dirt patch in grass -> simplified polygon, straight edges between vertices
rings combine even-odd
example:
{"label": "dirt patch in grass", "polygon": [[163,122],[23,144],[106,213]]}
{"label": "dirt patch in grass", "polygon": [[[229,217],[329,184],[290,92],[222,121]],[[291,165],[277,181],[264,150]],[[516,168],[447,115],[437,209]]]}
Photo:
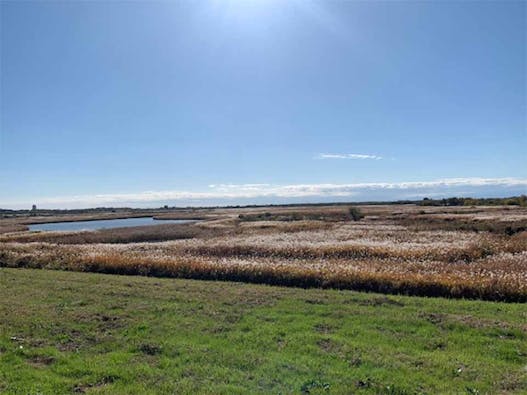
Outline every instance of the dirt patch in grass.
{"label": "dirt patch in grass", "polygon": [[327,353],[332,353],[332,354],[337,352],[340,350],[340,346],[335,342],[332,340],[328,338],[324,338],[316,342],[318,346],[322,351],[323,351]]}
{"label": "dirt patch in grass", "polygon": [[307,304],[316,305],[323,305],[327,304],[327,301],[323,299],[319,299],[310,298],[306,299],[303,301]]}
{"label": "dirt patch in grass", "polygon": [[315,331],[319,333],[327,335],[332,333],[334,332],[336,328],[333,326],[328,324],[320,323],[322,324],[317,324],[314,328]]}
{"label": "dirt patch in grass", "polygon": [[391,306],[396,306],[403,307],[404,303],[394,299],[386,297],[377,297],[365,300],[359,302],[360,305],[365,306],[375,306],[375,307],[388,305]]}
{"label": "dirt patch in grass", "polygon": [[145,343],[138,346],[138,351],[144,354],[152,356],[160,354],[162,351],[162,347],[158,345],[154,344]]}
{"label": "dirt patch in grass", "polygon": [[506,322],[501,321],[497,320],[485,319],[468,315],[448,315],[447,319],[451,322],[459,323],[475,329],[495,329],[500,331],[517,330],[523,332],[527,338],[527,323],[517,326],[513,326]]}
{"label": "dirt patch in grass", "polygon": [[51,356],[33,356],[28,359],[28,363],[35,367],[41,367],[50,365],[56,361],[55,357]]}
{"label": "dirt patch in grass", "polygon": [[107,386],[113,383],[117,380],[119,379],[119,377],[113,376],[106,376],[94,383],[79,384],[74,386],[72,390],[75,393],[85,393],[90,392],[93,390],[99,389],[103,387]]}

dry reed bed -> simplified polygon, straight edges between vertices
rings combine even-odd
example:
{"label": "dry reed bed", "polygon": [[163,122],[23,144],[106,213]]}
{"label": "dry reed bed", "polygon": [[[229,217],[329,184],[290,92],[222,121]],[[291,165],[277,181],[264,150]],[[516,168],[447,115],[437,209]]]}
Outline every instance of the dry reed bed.
{"label": "dry reed bed", "polygon": [[10,223],[6,221],[7,222],[0,223],[0,237],[4,234],[18,232],[23,232],[28,230],[27,226],[19,224],[14,223]]}
{"label": "dry reed bed", "polygon": [[[5,243],[0,245],[0,265],[19,267],[37,267],[110,273],[258,282],[262,283],[311,287],[333,287],[382,292],[434,296],[462,297],[509,301],[527,301],[527,250],[524,236],[502,240],[496,237],[488,239],[480,236],[463,247],[455,246],[446,250],[443,246],[437,250],[430,250],[428,242],[422,250],[416,248],[402,249],[395,244],[391,247],[349,246],[330,247],[296,243],[307,238],[312,243],[319,235],[294,234],[281,236],[297,238],[294,244],[277,246],[265,245],[264,241],[276,243],[275,235],[261,235],[260,245],[235,244],[252,239],[246,236],[232,236],[228,241],[221,237],[204,240],[182,240],[154,243],[71,245],[58,245],[47,243]],[[441,235],[448,239],[454,235]]]}
{"label": "dry reed bed", "polygon": [[[516,232],[513,236],[500,233],[455,230],[456,215],[441,207],[454,219],[444,226],[439,223],[421,230],[415,227],[427,222],[419,222],[417,207],[371,207],[374,216],[358,222],[333,221],[340,214],[332,207],[327,220],[273,221],[240,221],[237,212],[219,213],[216,219],[193,225],[168,224],[151,227],[116,229],[93,232],[59,233],[34,233],[24,232],[0,235],[0,266],[45,268],[109,273],[240,281],[307,287],[328,287],[416,295],[477,298],[515,302],[527,302],[527,232]],[[509,215],[522,221],[525,211],[491,209],[486,215]],[[404,226],[396,216],[411,222],[411,226]],[[442,213],[439,209],[425,208],[429,212]],[[466,215],[470,210],[462,209],[459,215]],[[281,213],[293,210],[276,210]]]}
{"label": "dry reed bed", "polygon": [[201,228],[184,224],[161,224],[157,225],[106,229],[95,231],[63,232],[35,232],[15,233],[0,235],[0,242],[17,242],[21,243],[42,242],[61,244],[83,244],[106,243],[119,243],[142,242],[172,240],[193,238],[199,236],[204,236],[207,234],[213,234],[213,230],[206,228]]}
{"label": "dry reed bed", "polygon": [[353,259],[365,259],[369,258],[399,260],[436,260],[448,262],[464,261],[469,262],[502,252],[517,253],[527,250],[527,237],[519,235],[511,237],[480,233],[433,231],[421,232],[409,232],[404,227],[384,224],[361,224],[353,225],[346,224],[334,226],[330,229],[320,229],[290,233],[279,232],[269,233],[262,233],[246,231],[239,234],[233,234],[228,237],[219,237],[206,240],[193,239],[173,244],[178,249],[189,255],[223,257],[271,257],[287,259],[328,259],[332,258]]}
{"label": "dry reed bed", "polygon": [[319,221],[300,221],[292,223],[268,222],[250,226],[240,226],[236,220],[226,219],[209,220],[206,222],[194,224],[162,224],[146,226],[106,229],[94,231],[62,232],[58,231],[38,232],[23,232],[23,228],[13,228],[10,232],[0,233],[0,242],[18,242],[22,243],[43,242],[62,244],[123,243],[145,242],[173,240],[194,238],[203,239],[220,236],[224,237],[244,233],[256,233],[265,234],[278,232],[283,233],[291,233],[333,228],[333,225]]}
{"label": "dry reed bed", "polygon": [[518,302],[527,302],[527,277],[525,271],[527,257],[525,253],[488,258],[469,264],[459,262],[446,265],[442,262],[427,261],[421,262],[392,262],[388,260],[330,260],[326,259],[309,261],[296,260],[218,258],[212,259],[203,257],[154,255],[116,251],[97,251],[87,254],[68,246],[69,251],[52,249],[44,250],[43,246],[34,246],[36,250],[28,251],[25,244],[26,251],[0,252],[0,260],[4,266],[19,267],[31,267],[109,273],[219,280],[243,281],[281,285],[307,287],[330,287],[412,295],[461,297]]}

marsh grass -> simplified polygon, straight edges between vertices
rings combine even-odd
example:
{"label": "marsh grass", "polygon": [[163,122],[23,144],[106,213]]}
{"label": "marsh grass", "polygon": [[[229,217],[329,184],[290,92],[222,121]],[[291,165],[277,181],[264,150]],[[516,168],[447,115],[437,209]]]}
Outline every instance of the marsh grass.
{"label": "marsh grass", "polygon": [[0,235],[3,234],[19,232],[27,231],[28,227],[24,225],[14,224],[1,224],[0,222]]}
{"label": "marsh grass", "polygon": [[[277,210],[263,220],[243,220],[238,212],[218,213],[219,217],[199,224],[169,224],[133,228],[111,229],[93,232],[54,233],[50,232],[5,234],[0,236],[0,266],[42,268],[162,277],[173,277],[260,283],[301,287],[315,287],[349,289],[376,292],[507,301],[527,301],[527,232],[506,233],[485,231],[479,232],[429,228],[428,216],[411,207],[402,207],[363,209],[367,216],[363,221],[335,220],[346,210],[331,207],[326,212],[318,207],[312,215],[329,219],[284,221],[275,219],[285,215],[305,214],[306,210]],[[480,216],[472,222],[491,217],[496,222],[522,224],[526,209],[502,210],[459,210],[460,214],[445,213],[442,207],[435,215],[453,219],[445,222],[468,221],[467,216]],[[407,226],[400,224],[414,216],[424,221],[414,220]],[[262,213],[243,212],[244,216]]]}
{"label": "marsh grass", "polygon": [[512,235],[527,231],[527,220],[513,221],[481,220],[477,219],[448,217],[442,217],[424,216],[420,218],[413,216],[398,218],[394,221],[398,224],[405,226],[414,231],[436,230],[459,231],[482,232],[488,232],[498,234]]}
{"label": "marsh grass", "polygon": [[197,227],[192,224],[161,224],[157,225],[104,229],[93,231],[69,232],[34,232],[9,236],[3,240],[14,242],[26,243],[31,242],[43,242],[61,244],[84,244],[107,243],[119,243],[150,242],[171,240],[186,239],[198,237],[203,237],[214,234],[214,230],[207,228],[203,228]]}
{"label": "marsh grass", "polygon": [[250,214],[239,214],[238,218],[241,221],[247,222],[262,221],[283,221],[287,222],[296,221],[326,221],[333,222],[346,221],[354,218],[351,209],[355,213],[358,208],[352,208],[347,210],[345,209],[319,210],[315,209],[307,210],[292,210],[272,212],[268,211]]}
{"label": "marsh grass", "polygon": [[293,254],[294,258],[248,256],[226,257],[223,250],[214,250],[219,256],[210,256],[210,248],[205,256],[200,256],[194,251],[182,250],[177,246],[165,245],[166,249],[155,247],[151,250],[144,244],[133,245],[133,250],[106,248],[101,244],[89,249],[73,246],[53,247],[46,243],[36,244],[19,244],[7,250],[0,250],[0,265],[10,267],[40,268],[115,274],[247,282],[308,288],[312,287],[350,289],[364,291],[412,295],[469,298],[515,302],[527,302],[527,285],[525,273],[526,253],[520,256],[513,254],[497,257],[491,256],[469,263],[462,261],[454,262],[381,259],[369,256],[359,260],[302,257],[298,252]]}

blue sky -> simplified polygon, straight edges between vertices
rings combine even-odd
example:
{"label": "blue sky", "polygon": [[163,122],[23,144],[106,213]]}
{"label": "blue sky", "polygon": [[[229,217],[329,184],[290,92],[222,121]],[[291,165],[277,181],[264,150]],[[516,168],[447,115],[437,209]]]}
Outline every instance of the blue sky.
{"label": "blue sky", "polygon": [[183,205],[417,198],[425,196],[503,196],[527,192],[527,158],[526,2],[458,2],[244,1],[209,1],[195,2],[1,2],[1,64],[0,207],[26,207],[34,202],[41,207],[81,207],[97,205],[154,206],[160,204]]}

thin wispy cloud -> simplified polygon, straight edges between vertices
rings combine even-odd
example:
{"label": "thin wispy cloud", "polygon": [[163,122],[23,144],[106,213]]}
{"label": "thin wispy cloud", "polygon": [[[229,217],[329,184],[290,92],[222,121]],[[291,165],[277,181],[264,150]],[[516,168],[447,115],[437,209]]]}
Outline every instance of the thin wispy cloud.
{"label": "thin wispy cloud", "polygon": [[377,155],[365,154],[351,154],[353,153],[345,154],[341,154],[321,153],[317,155],[316,154],[315,159],[341,159],[364,160],[368,159],[373,160],[380,160],[384,158],[382,157]]}
{"label": "thin wispy cloud", "polygon": [[254,183],[248,184],[213,184],[203,191],[148,191],[124,194],[107,194],[47,197],[0,202],[0,208],[26,208],[36,203],[39,207],[56,208],[66,207],[70,208],[102,206],[151,206],[160,202],[183,206],[234,204],[273,203],[287,202],[347,200],[353,201],[417,199],[428,196],[440,197],[457,196],[508,196],[527,193],[527,179],[507,178],[453,178],[430,181],[359,183],[337,184],[330,183],[308,184],[291,184],[287,185]]}

